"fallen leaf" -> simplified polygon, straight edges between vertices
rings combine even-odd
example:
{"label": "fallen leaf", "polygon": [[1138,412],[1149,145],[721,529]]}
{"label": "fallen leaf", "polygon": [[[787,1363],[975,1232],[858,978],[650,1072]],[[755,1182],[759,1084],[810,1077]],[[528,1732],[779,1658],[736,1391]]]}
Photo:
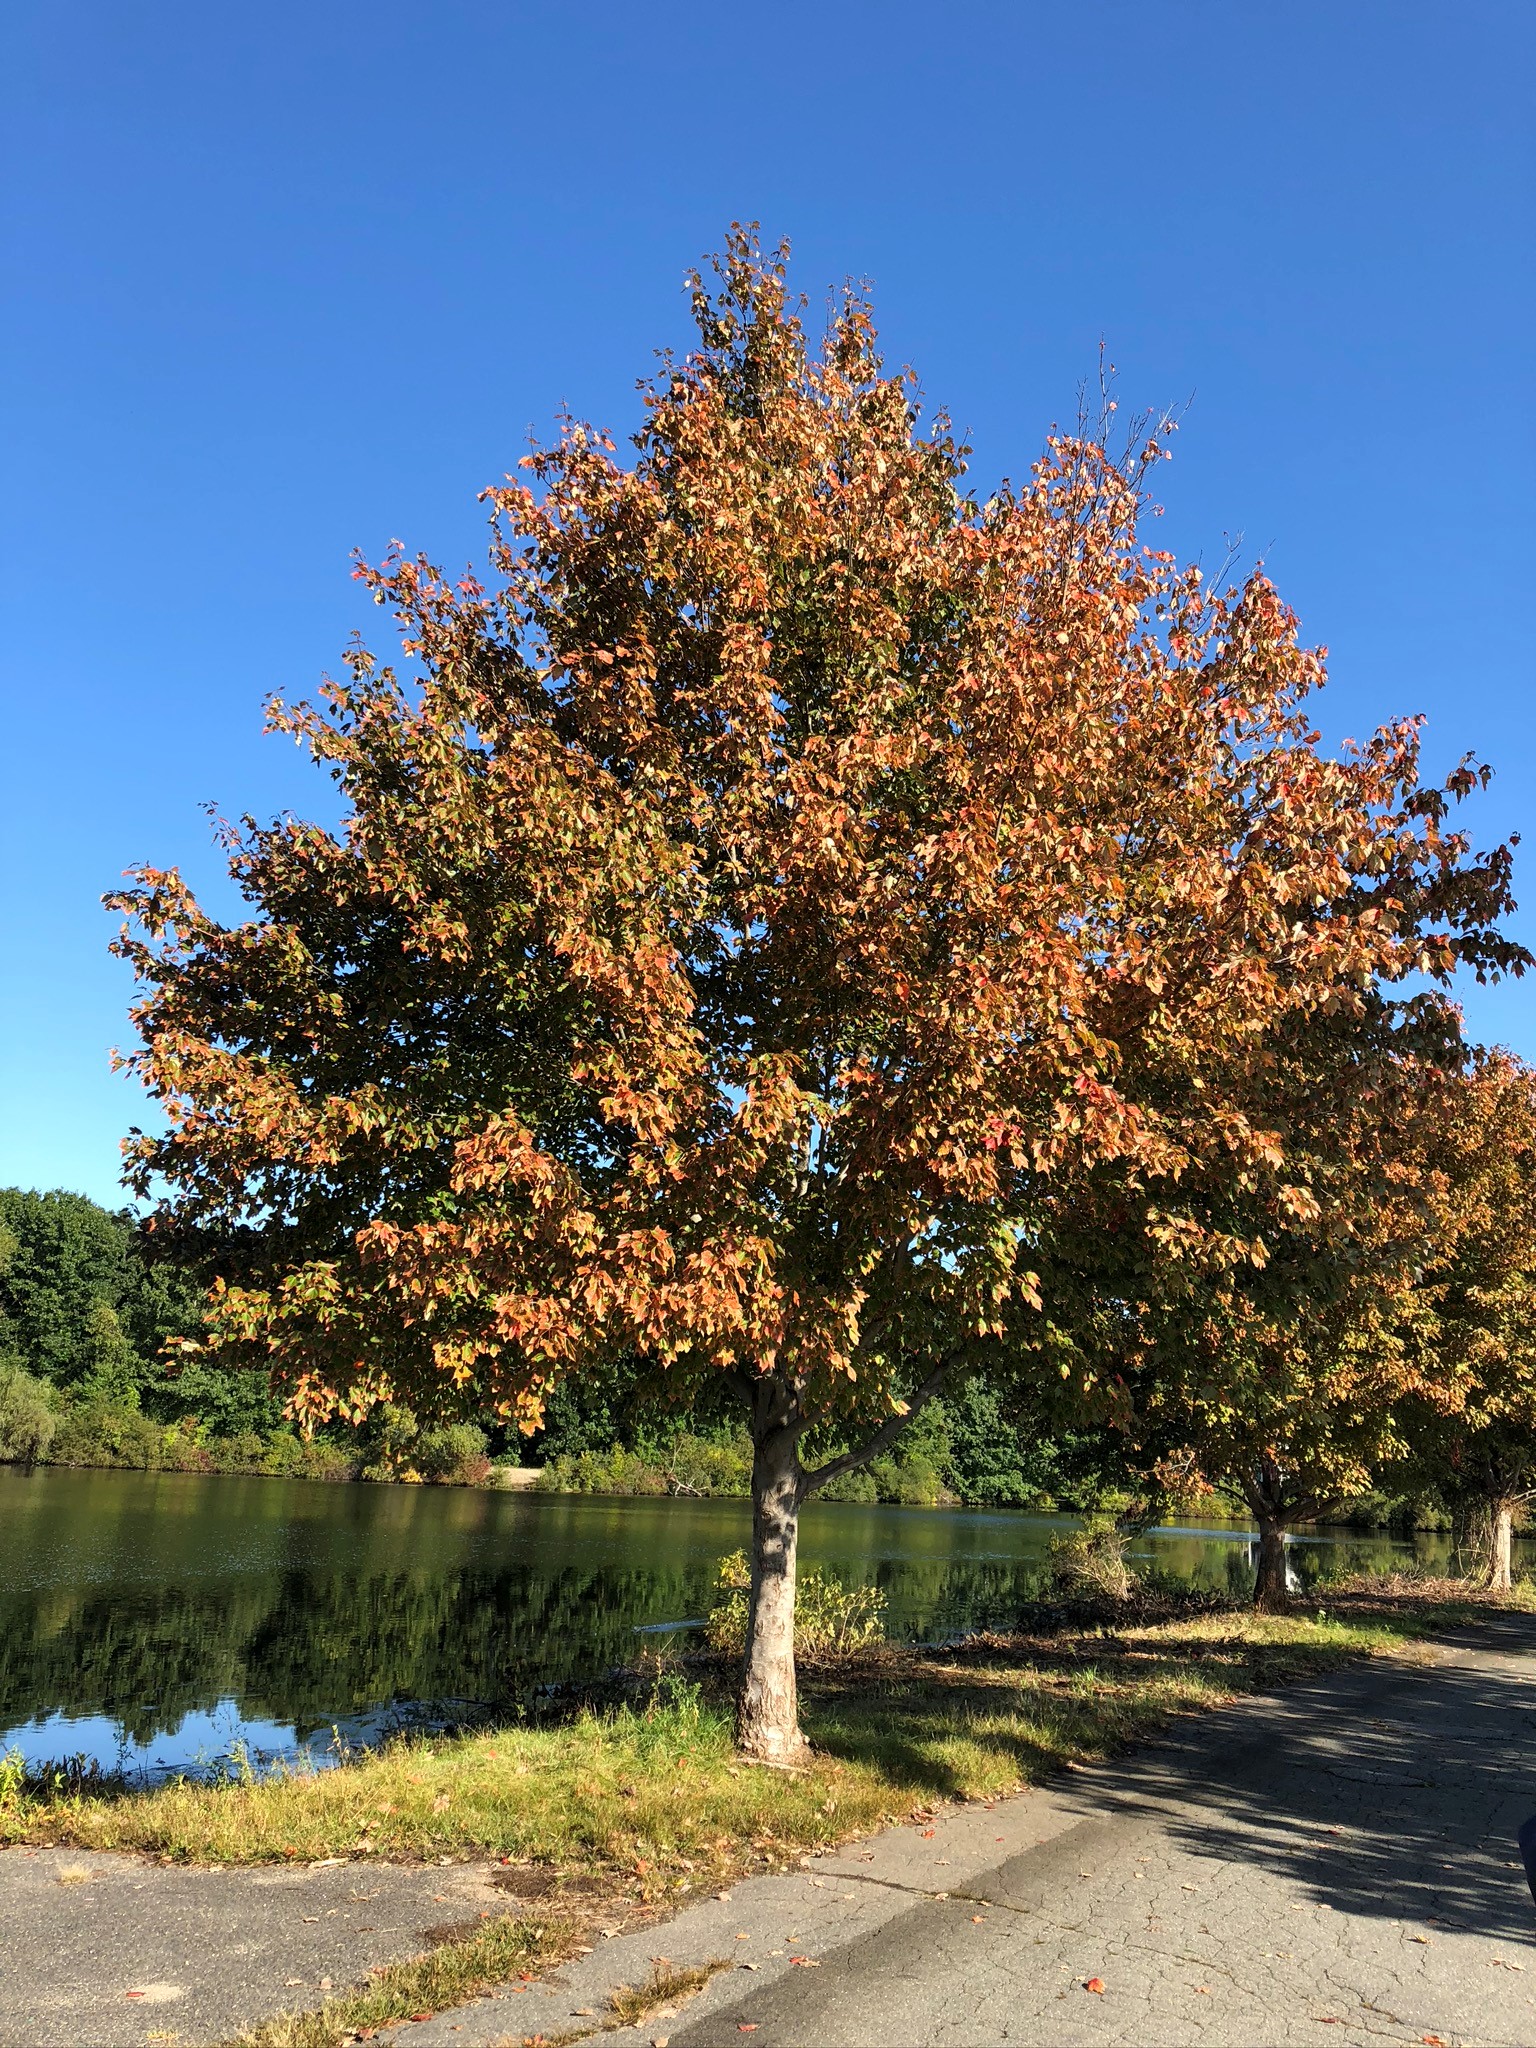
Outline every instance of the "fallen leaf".
{"label": "fallen leaf", "polygon": [[1426,2034],[1421,2037],[1421,2042],[1425,2044],[1425,2048],[1446,2048],[1442,2038],[1435,2034]]}
{"label": "fallen leaf", "polygon": [[922,1838],[932,1838],[936,1832],[935,1828],[930,1827],[920,1830]]}
{"label": "fallen leaf", "polygon": [[1202,1984],[1192,1987],[1195,1992],[1200,1995],[1212,1995],[1208,1986]]}
{"label": "fallen leaf", "polygon": [[1103,1995],[1105,1988],[1104,1982],[1100,1977],[1095,1976],[1083,1981],[1083,1988],[1088,1992],[1097,1995]]}
{"label": "fallen leaf", "polygon": [[435,1796],[432,1805],[434,1812],[439,1813],[447,1811],[451,1803],[450,1795],[442,1793]]}
{"label": "fallen leaf", "polygon": [[737,2024],[737,2030],[742,2032],[757,2031],[759,2023],[745,2022]]}
{"label": "fallen leaf", "polygon": [[795,1956],[790,1958],[791,1966],[806,1967],[821,1967],[819,1960],[803,1956]]}
{"label": "fallen leaf", "polygon": [[972,1915],[972,1924],[982,1924],[987,1916],[979,1915]]}
{"label": "fallen leaf", "polygon": [[737,1967],[741,1969],[754,1972],[759,1969],[759,1965],[755,1961],[743,1960],[738,1963]]}

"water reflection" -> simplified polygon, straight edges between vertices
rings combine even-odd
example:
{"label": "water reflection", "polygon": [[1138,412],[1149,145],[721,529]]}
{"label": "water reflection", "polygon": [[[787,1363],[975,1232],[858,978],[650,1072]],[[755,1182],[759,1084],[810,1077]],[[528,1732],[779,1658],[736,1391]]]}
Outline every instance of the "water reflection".
{"label": "water reflection", "polygon": [[[240,1742],[265,1755],[370,1739],[417,1711],[453,1714],[523,1695],[542,1683],[593,1674],[694,1627],[707,1608],[716,1561],[747,1536],[745,1503],[511,1496],[466,1490],[317,1485],[276,1480],[42,1469],[29,1477],[0,1471],[6,1566],[0,1598],[0,1742],[36,1760],[76,1754],[146,1772],[212,1763]],[[893,1634],[922,1640],[1007,1621],[1036,1589],[1061,1518],[817,1504],[806,1513],[803,1558],[884,1590]],[[1191,1526],[1149,1532],[1138,1553],[1192,1581],[1223,1589],[1251,1586],[1250,1533]],[[1291,1552],[1299,1584],[1308,1585],[1325,1563],[1380,1564],[1413,1554],[1387,1538],[1300,1539]],[[1428,1562],[1446,1549],[1443,1538],[1415,1546]]]}

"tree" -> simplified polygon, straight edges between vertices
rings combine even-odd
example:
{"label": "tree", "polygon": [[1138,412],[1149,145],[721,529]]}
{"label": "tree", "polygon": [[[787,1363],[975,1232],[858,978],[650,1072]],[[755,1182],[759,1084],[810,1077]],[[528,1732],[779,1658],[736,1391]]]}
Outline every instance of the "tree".
{"label": "tree", "polygon": [[56,1419],[46,1384],[18,1367],[0,1360],[0,1461],[22,1463],[30,1467],[47,1449],[54,1435]]}
{"label": "tree", "polygon": [[[341,785],[345,827],[245,820],[225,833],[249,920],[221,926],[172,872],[146,871],[113,899],[136,921],[120,942],[144,983],[133,1066],[171,1114],[168,1131],[132,1142],[137,1185],[173,1188],[155,1230],[212,1263],[211,1346],[270,1366],[297,1416],[488,1406],[532,1430],[557,1380],[632,1346],[683,1388],[722,1374],[746,1414],[754,1446],[752,1581],[737,1738],[748,1755],[784,1762],[801,1754],[792,1645],[797,1518],[810,1493],[884,1450],[947,1379],[1017,1361],[1011,1322],[1037,1299],[1028,1239],[1045,1190],[1100,1165],[1170,1179],[1211,1143],[1257,1164],[1274,1145],[1220,1089],[1235,1044],[1448,948],[1407,934],[1360,879],[1374,862],[1457,865],[1417,782],[1415,727],[1392,726],[1340,761],[1321,757],[1302,704],[1323,673],[1264,577],[1221,591],[1138,536],[1161,436],[1139,432],[1117,460],[1089,430],[1054,438],[1023,489],[968,495],[963,447],[879,361],[868,305],[850,293],[815,350],[774,260],[736,231],[711,286],[692,282],[699,347],[658,372],[628,469],[606,436],[574,422],[494,491],[493,582],[455,581],[397,549],[358,577],[401,626],[406,675],[357,646],[319,703],[269,711]],[[835,1423],[854,1448],[807,1470],[806,1433]]]}
{"label": "tree", "polygon": [[[1425,1272],[1443,1257],[1448,1223],[1439,1131],[1467,1060],[1457,1012],[1435,993],[1392,1002],[1378,987],[1352,1006],[1284,1025],[1227,1088],[1275,1138],[1275,1161],[1267,1172],[1232,1172],[1216,1154],[1191,1164],[1172,1200],[1158,1188],[1131,1199],[1112,1181],[1069,1207],[1055,1261],[1078,1261],[1091,1301],[1081,1346],[1123,1393],[1123,1421],[1143,1471],[1182,1492],[1213,1488],[1252,1514],[1260,1530],[1255,1605],[1276,1612],[1288,1606],[1285,1542],[1288,1529],[1372,1488],[1381,1469],[1405,1455],[1404,1413],[1443,1414],[1462,1400],[1460,1377],[1436,1341]],[[1486,948],[1485,968],[1521,965],[1520,949],[1467,931],[1469,953]],[[1397,887],[1404,928],[1416,927],[1428,905]]]}
{"label": "tree", "polygon": [[76,1387],[94,1379],[96,1390],[129,1400],[163,1379],[162,1347],[167,1339],[197,1326],[201,1316],[201,1289],[180,1270],[149,1263],[133,1212],[110,1212],[83,1195],[61,1190],[44,1192],[0,1188],[0,1352],[9,1352],[26,1371],[57,1386]]}
{"label": "tree", "polygon": [[1411,1400],[1404,1413],[1405,1477],[1433,1487],[1451,1509],[1480,1576],[1496,1591],[1511,1586],[1513,1514],[1536,1495],[1536,1072],[1499,1050],[1482,1055],[1445,1099],[1432,1140],[1439,1213],[1434,1243],[1416,1279],[1420,1345],[1435,1358],[1451,1393],[1446,1401]]}

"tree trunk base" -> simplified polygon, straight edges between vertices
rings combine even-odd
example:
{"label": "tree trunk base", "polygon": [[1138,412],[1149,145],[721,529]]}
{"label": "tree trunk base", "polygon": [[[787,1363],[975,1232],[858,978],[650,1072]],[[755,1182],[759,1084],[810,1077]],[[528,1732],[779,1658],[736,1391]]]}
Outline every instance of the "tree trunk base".
{"label": "tree trunk base", "polygon": [[777,1737],[776,1731],[770,1738],[757,1741],[738,1733],[735,1746],[737,1755],[744,1761],[765,1768],[788,1771],[807,1769],[815,1759],[812,1746],[798,1730],[796,1740],[787,1743]]}

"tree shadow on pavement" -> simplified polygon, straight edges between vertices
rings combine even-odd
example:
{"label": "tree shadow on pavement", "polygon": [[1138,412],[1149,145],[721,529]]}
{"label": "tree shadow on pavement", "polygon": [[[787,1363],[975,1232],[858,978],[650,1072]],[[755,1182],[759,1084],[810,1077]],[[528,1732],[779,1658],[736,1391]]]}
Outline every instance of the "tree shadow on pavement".
{"label": "tree shadow on pavement", "polygon": [[1467,1640],[1478,1661],[1420,1665],[1375,1661],[1184,1727],[1171,1739],[1094,1769],[1088,1799],[1155,1810],[1171,1839],[1187,1850],[1224,1861],[1258,1864],[1289,1881],[1310,1901],[1348,1914],[1403,1919],[1425,1930],[1462,1928],[1536,1944],[1536,1915],[1520,1861],[1518,1828],[1536,1808],[1536,1615],[1491,1613]]}

